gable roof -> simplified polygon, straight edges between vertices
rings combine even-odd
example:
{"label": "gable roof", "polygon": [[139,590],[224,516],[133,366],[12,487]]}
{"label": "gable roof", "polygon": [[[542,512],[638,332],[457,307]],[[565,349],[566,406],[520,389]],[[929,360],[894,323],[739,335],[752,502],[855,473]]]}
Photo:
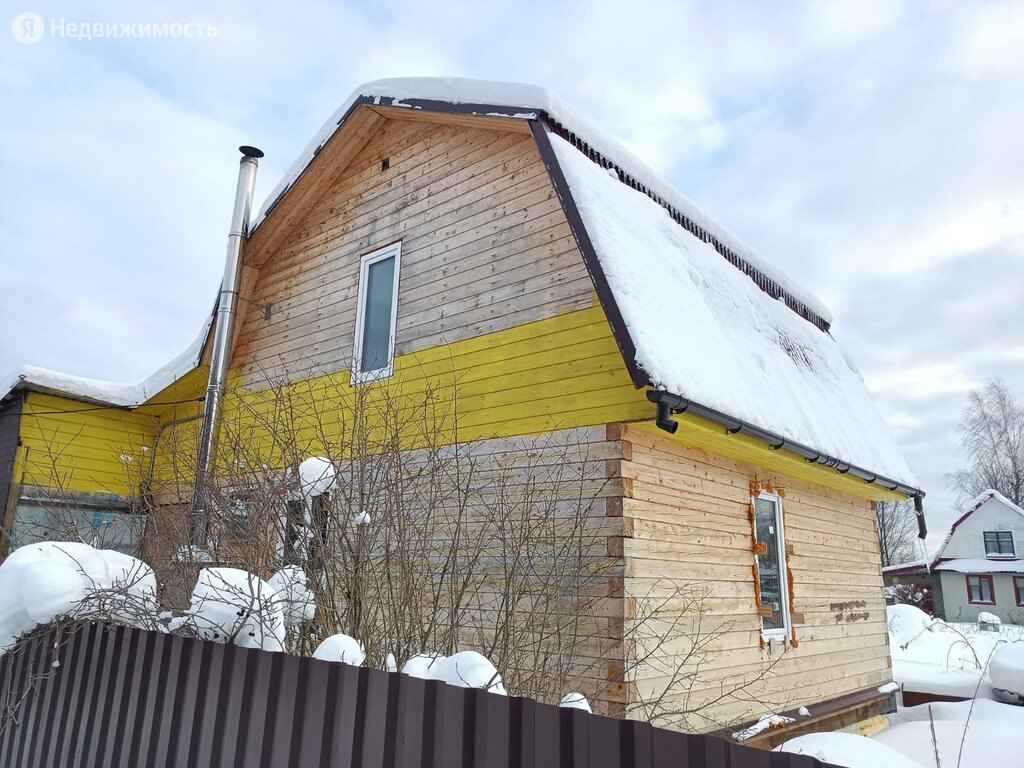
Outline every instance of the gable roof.
{"label": "gable roof", "polygon": [[987,503],[993,500],[1000,504],[1010,512],[1024,517],[1024,509],[1018,506],[994,489],[988,489],[967,504],[965,512],[955,521],[932,559],[932,567],[942,559],[945,550],[951,541],[954,534],[960,525]]}
{"label": "gable roof", "polygon": [[529,122],[636,387],[648,385],[673,395],[675,411],[689,410],[767,441],[773,447],[791,449],[808,459],[912,495],[924,495],[848,356],[829,334],[830,313],[817,299],[759,256],[613,139],[593,127],[553,94],[535,86],[461,79],[411,78],[375,81],[358,87],[327,121],[273,191],[252,225],[254,233],[286,196],[309,165],[359,107],[513,118]]}
{"label": "gable roof", "polygon": [[[825,306],[702,211],[617,142],[601,133],[554,95],[536,86],[445,78],[413,78],[376,81],[357,88],[322,127],[262,206],[250,229],[250,236],[259,230],[325,146],[360,107],[522,120],[529,124],[574,233],[633,382],[638,388],[649,384],[671,399],[674,411],[688,410],[722,424],[731,432],[744,432],[817,462],[920,498],[913,474],[873,404],[859,373],[828,333],[831,317]],[[109,392],[125,402],[135,402],[147,387],[139,385],[128,392]]]}
{"label": "gable roof", "polygon": [[950,570],[964,572],[1024,572],[1024,560],[999,561],[976,558],[945,558],[944,554],[957,528],[988,502],[994,501],[1003,506],[1008,512],[1024,517],[1024,509],[1018,506],[994,489],[990,489],[983,492],[968,503],[964,512],[953,524],[933,556],[929,559],[894,565],[883,568],[883,572],[893,574],[922,572],[926,570]]}

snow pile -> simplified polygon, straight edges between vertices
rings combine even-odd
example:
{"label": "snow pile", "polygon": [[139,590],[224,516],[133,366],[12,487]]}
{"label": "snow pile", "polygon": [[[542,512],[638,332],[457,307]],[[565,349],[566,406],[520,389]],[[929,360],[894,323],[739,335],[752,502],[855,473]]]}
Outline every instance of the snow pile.
{"label": "snow pile", "polygon": [[931,628],[935,620],[919,608],[909,605],[901,604],[887,607],[887,618],[889,633],[894,644],[902,646],[912,641],[918,637],[925,631]]}
{"label": "snow pile", "polygon": [[295,566],[285,566],[271,576],[268,583],[276,592],[280,600],[285,626],[289,628],[297,627],[314,618],[316,607],[314,595],[307,585],[307,577],[304,570]]}
{"label": "snow pile", "polygon": [[275,589],[265,581],[245,571],[232,568],[209,568],[201,570],[192,594],[188,620],[201,639],[272,651],[284,651],[285,624],[281,601]]}
{"label": "snow pile", "polygon": [[897,750],[866,737],[850,733],[834,732],[807,734],[791,739],[776,747],[774,751],[806,755],[831,764],[848,768],[922,768],[922,764],[907,757]]}
{"label": "snow pile", "polygon": [[552,135],[552,144],[636,350],[636,361],[655,386],[898,481],[916,486],[914,475],[877,410],[863,380],[834,339],[767,294],[712,247],[677,224],[660,204],[613,178],[564,139]]}
{"label": "snow pile", "polygon": [[980,611],[977,618],[978,624],[999,625],[1002,623],[1000,618],[994,614],[984,611]]}
{"label": "snow pile", "polygon": [[[1015,766],[1021,764],[1021,756],[1024,752],[1024,708],[1000,703],[986,699],[953,703],[936,703],[903,709],[890,717],[891,727],[872,735],[872,739],[899,752],[923,766],[936,766],[935,752],[938,751],[939,765],[966,768],[991,768],[995,766]],[[932,737],[933,728],[935,733],[935,744]],[[960,760],[961,745],[964,751]],[[877,765],[890,765],[884,762]]]}
{"label": "snow pile", "polygon": [[772,713],[761,717],[757,722],[746,728],[732,733],[732,737],[738,741],[743,741],[753,737],[769,729],[779,729],[783,728],[788,724],[794,722],[793,718]]}
{"label": "snow pile", "polygon": [[437,680],[460,687],[484,689],[496,694],[507,695],[501,677],[492,663],[484,656],[474,651],[462,651],[447,657],[439,654],[426,653],[411,657],[402,668],[402,672],[411,676],[428,680]]}
{"label": "snow pile", "polygon": [[1024,697],[1024,642],[1017,642],[998,646],[992,654],[989,662],[988,675],[992,685],[996,688],[1016,694]]}
{"label": "snow pile", "polygon": [[558,706],[562,708],[570,708],[579,709],[587,712],[592,713],[591,707],[588,701],[584,695],[578,692],[573,692],[565,695],[561,700]]}
{"label": "snow pile", "polygon": [[334,634],[322,641],[313,654],[313,658],[326,661],[346,663],[355,666],[361,666],[365,660],[365,650],[362,643],[345,634]]}
{"label": "snow pile", "polygon": [[1024,644],[1024,627],[1002,625],[998,631],[985,631],[975,623],[950,623],[932,619],[911,605],[889,606],[890,651],[893,663],[893,678],[906,691],[971,698],[975,696],[992,697],[994,681],[986,678],[985,670],[995,650],[1007,643]]}
{"label": "snow pile", "polygon": [[328,458],[314,456],[306,459],[299,465],[300,491],[308,506],[311,499],[329,492],[335,483],[336,471],[332,462]]}
{"label": "snow pile", "polygon": [[24,546],[12,552],[0,566],[0,653],[6,652],[22,634],[62,616],[85,619],[102,619],[139,626],[149,626],[156,613],[156,578],[151,568],[140,560],[116,551],[95,549],[89,545],[73,542],[43,542]]}

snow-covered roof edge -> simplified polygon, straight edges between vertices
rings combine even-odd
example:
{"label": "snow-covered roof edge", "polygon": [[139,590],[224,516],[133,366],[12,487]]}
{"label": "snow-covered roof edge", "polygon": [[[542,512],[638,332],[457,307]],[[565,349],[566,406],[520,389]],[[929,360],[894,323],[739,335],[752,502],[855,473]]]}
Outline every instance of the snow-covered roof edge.
{"label": "snow-covered roof edge", "polygon": [[72,375],[34,366],[22,366],[0,380],[0,400],[17,389],[37,389],[110,406],[132,408],[142,404],[197,367],[211,327],[215,313],[211,312],[198,335],[184,351],[141,382],[132,384],[105,381]]}
{"label": "snow-covered roof edge", "polygon": [[354,106],[363,103],[404,108],[423,108],[409,103],[413,101],[429,101],[465,106],[468,114],[491,115],[498,106],[502,115],[527,119],[536,118],[538,112],[543,113],[604,157],[645,188],[648,194],[675,208],[827,323],[831,323],[831,312],[822,302],[776,267],[762,258],[747,244],[704,212],[686,196],[617,141],[596,127],[553,93],[536,85],[457,78],[393,78],[373,81],[360,86],[337,108],[307,145],[266,199],[250,227],[250,235],[262,223],[338,129]]}
{"label": "snow-covered roof edge", "polygon": [[932,559],[932,568],[939,562],[943,554],[958,526],[988,501],[995,500],[1000,502],[1011,510],[1024,517],[1024,509],[1018,506],[994,489],[988,489],[970,501],[966,506],[966,510],[952,525]]}

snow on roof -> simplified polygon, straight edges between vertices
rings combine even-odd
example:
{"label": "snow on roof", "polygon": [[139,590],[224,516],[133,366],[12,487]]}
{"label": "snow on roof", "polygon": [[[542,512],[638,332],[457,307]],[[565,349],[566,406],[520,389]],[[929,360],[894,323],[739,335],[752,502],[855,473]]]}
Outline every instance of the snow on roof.
{"label": "snow on roof", "polygon": [[553,147],[636,350],[636,362],[649,375],[652,385],[892,479],[917,487],[915,477],[876,408],[860,375],[835,340],[764,292],[713,248],[676,223],[660,205],[618,180],[558,136],[551,136]]}
{"label": "snow on roof", "polygon": [[134,407],[140,405],[195,368],[198,364],[214,317],[212,312],[208,317],[200,333],[183,352],[140,383],[130,384],[99,380],[62,373],[34,366],[24,366],[0,379],[0,399],[17,388],[37,389],[62,394],[89,401],[121,407]]}
{"label": "snow on roof", "polygon": [[959,558],[948,560],[935,565],[933,570],[940,571],[951,571],[963,573],[1024,573],[1024,560],[993,560],[985,558]]}
{"label": "snow on roof", "polygon": [[638,182],[693,221],[827,322],[831,323],[831,312],[814,295],[797,284],[771,263],[764,260],[749,246],[696,206],[693,202],[617,141],[599,130],[553,93],[536,85],[457,78],[393,78],[374,81],[358,86],[328,119],[288,170],[261,207],[250,228],[250,233],[259,226],[277,202],[296,181],[335,132],[351,107],[364,98],[382,106],[413,108],[409,100],[423,100],[481,107],[480,114],[490,114],[486,109],[500,107],[503,114],[530,120],[542,112],[584,141]]}
{"label": "snow on roof", "polygon": [[925,569],[931,561],[923,559],[882,567],[883,573],[888,573],[897,572],[905,570]]}
{"label": "snow on roof", "polygon": [[941,558],[959,525],[988,501],[995,500],[1019,515],[1024,516],[1024,509],[1022,509],[996,490],[988,489],[970,501],[965,507],[965,511],[952,525],[932,559],[933,565]]}

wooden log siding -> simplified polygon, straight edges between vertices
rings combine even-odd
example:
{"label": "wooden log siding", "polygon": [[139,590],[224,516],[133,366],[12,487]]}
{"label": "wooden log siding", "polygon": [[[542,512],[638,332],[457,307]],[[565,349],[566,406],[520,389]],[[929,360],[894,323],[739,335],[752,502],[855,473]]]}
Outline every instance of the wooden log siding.
{"label": "wooden log siding", "polygon": [[[270,379],[293,379],[308,376],[311,366],[324,373],[349,369],[353,341],[360,255],[401,238],[403,246],[399,291],[396,354],[401,355],[594,306],[593,288],[530,135],[408,121],[388,120],[338,176],[331,187],[273,253],[260,253],[256,237],[252,259],[261,264],[252,300],[275,305],[269,323],[256,311],[247,314],[233,363],[246,387],[262,387]],[[380,169],[386,157],[390,168]]]}
{"label": "wooden log siding", "polygon": [[[650,659],[631,670],[632,697],[636,700],[665,696],[664,709],[689,709],[715,700],[744,681],[756,681],[742,697],[727,697],[688,719],[690,728],[707,730],[754,718],[765,712],[798,707],[889,682],[891,674],[880,562],[871,502],[687,446],[685,430],[671,437],[648,425],[624,425],[620,432],[628,459],[621,464],[624,486],[626,594],[638,615],[657,606],[670,611],[685,604],[671,598],[676,584],[707,592],[701,627],[710,641],[705,662],[667,690],[675,656],[688,650],[691,639],[684,630],[674,642],[636,637],[638,658],[650,651]],[[752,574],[753,555],[748,514],[751,482],[768,481],[784,488],[785,532],[794,587],[795,632],[799,642],[797,648],[762,650]],[[762,680],[756,680],[772,662],[771,673]]]}

